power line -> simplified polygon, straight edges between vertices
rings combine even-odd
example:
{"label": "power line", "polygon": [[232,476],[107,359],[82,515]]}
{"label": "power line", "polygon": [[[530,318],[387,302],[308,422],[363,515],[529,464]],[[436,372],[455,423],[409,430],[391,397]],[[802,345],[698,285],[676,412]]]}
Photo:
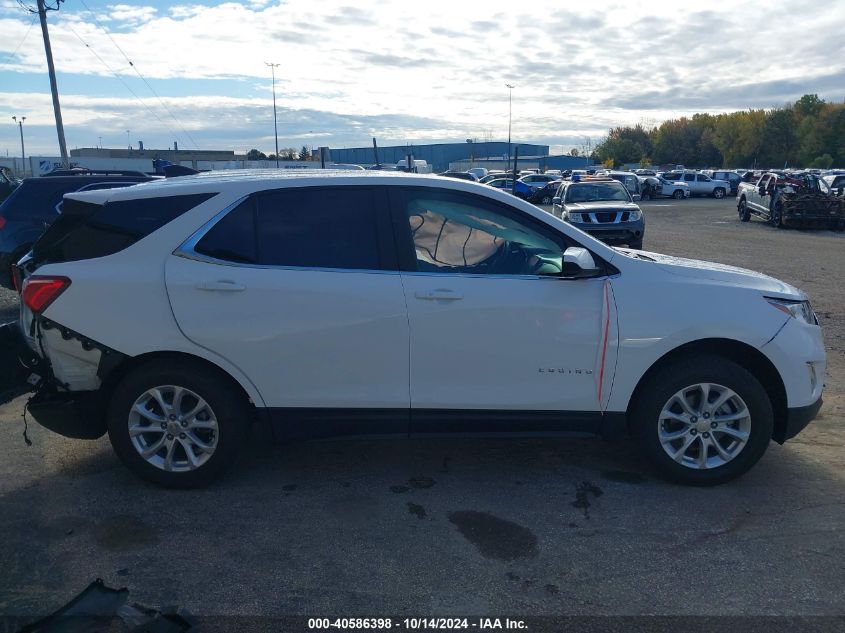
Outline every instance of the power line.
{"label": "power line", "polygon": [[126,88],[138,101],[143,106],[157,119],[172,137],[176,137],[176,135],[154,110],[138,95],[121,76],[108,65],[99,55],[70,25],[65,25],[79,40],[103,65],[109,72],[123,84]]}
{"label": "power line", "polygon": [[177,124],[182,132],[187,137],[197,150],[199,150],[199,146],[177,118],[147,80],[140,72],[132,61],[114,39],[107,29],[106,30],[97,18],[95,13],[88,6],[84,0],[80,0],[81,4],[86,8],[99,28],[103,31],[126,60],[138,76],[143,81],[159,102]]}

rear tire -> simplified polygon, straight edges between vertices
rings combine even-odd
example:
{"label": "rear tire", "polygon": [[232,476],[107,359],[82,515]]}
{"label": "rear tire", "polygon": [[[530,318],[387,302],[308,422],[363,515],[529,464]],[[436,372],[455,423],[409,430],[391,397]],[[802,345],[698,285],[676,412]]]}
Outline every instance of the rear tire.
{"label": "rear tire", "polygon": [[746,200],[743,198],[739,203],[738,208],[738,212],[739,218],[741,222],[749,222],[751,214],[748,208]]}
{"label": "rear tire", "polygon": [[643,240],[641,239],[639,240],[634,242],[630,242],[628,246],[632,249],[637,250],[642,250],[643,244]]}
{"label": "rear tire", "polygon": [[229,377],[202,364],[183,360],[157,360],[140,366],[130,372],[116,387],[112,395],[107,416],[109,438],[118,456],[135,475],[161,486],[171,488],[192,488],[206,486],[233,461],[247,433],[250,417],[246,399]]}
{"label": "rear tire", "polygon": [[713,197],[717,199],[721,199],[725,197],[727,191],[723,188],[719,187],[720,188],[716,188],[713,192]]}
{"label": "rear tire", "polygon": [[[773,430],[773,411],[768,395],[757,379],[744,368],[725,358],[711,355],[699,355],[667,364],[652,375],[638,390],[637,399],[630,408],[631,429],[649,460],[665,478],[678,483],[697,486],[710,486],[722,484],[742,475],[758,461],[767,449]],[[716,407],[722,397],[728,398]]]}
{"label": "rear tire", "polygon": [[546,195],[542,197],[541,201],[541,205],[550,205],[552,202],[552,197],[547,195]]}

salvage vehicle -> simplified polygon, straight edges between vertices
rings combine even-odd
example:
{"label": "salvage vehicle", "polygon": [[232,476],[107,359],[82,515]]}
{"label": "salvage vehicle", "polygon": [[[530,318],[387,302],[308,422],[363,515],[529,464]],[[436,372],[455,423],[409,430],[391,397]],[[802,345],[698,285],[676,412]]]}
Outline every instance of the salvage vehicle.
{"label": "salvage vehicle", "polygon": [[729,194],[735,195],[737,191],[739,183],[742,181],[742,177],[737,172],[730,170],[703,170],[700,172],[714,180],[719,180],[728,182],[730,186]]}
{"label": "salvage vehicle", "polygon": [[826,183],[832,194],[841,197],[845,196],[845,174],[836,174],[834,175],[827,175],[822,177],[822,180]]}
{"label": "salvage vehicle", "polygon": [[788,174],[768,172],[762,175],[756,183],[741,182],[737,194],[737,209],[740,221],[748,222],[753,214],[779,228],[791,227],[845,229],[845,199],[834,195],[826,181],[809,172]]}
{"label": "salvage vehicle", "polygon": [[560,179],[559,175],[544,174],[530,173],[519,177],[518,181],[525,184],[534,192],[544,187],[549,183]]}
{"label": "salvage vehicle", "polygon": [[252,422],[260,422],[282,439],[351,434],[584,433],[631,438],[664,476],[690,485],[715,485],[740,476],[760,459],[772,439],[781,443],[798,433],[820,409],[826,361],[821,330],[804,292],[768,276],[734,267],[611,247],[529,203],[489,187],[456,179],[376,172],[214,172],[118,189],[66,194],[63,213],[15,269],[21,291],[20,321],[0,328],[0,399],[35,388],[26,410],[42,426],[72,438],[98,438],[107,432],[118,457],[138,476],[167,487],[205,486],[232,462]]}
{"label": "salvage vehicle", "polygon": [[678,199],[690,198],[690,188],[684,181],[677,181],[671,182],[659,176],[641,176],[642,199],[645,200],[653,198],[668,197]]}
{"label": "salvage vehicle", "polygon": [[528,195],[526,199],[533,204],[546,205],[551,205],[554,197],[563,181],[561,180],[555,180],[550,182],[543,187],[535,190],[530,194]]}
{"label": "salvage vehicle", "polygon": [[51,173],[45,176],[25,179],[9,198],[0,205],[0,285],[12,289],[12,266],[31,249],[32,245],[49,226],[60,216],[62,208],[62,196],[69,192],[130,186],[142,182],[151,181],[151,177],[140,172],[116,171],[65,170]]}
{"label": "salvage vehicle", "polygon": [[724,180],[715,180],[704,174],[688,170],[676,172],[669,172],[662,174],[663,178],[670,181],[683,181],[689,186],[691,195],[700,195],[713,197],[719,199],[724,198],[731,189],[731,183]]}
{"label": "salvage vehicle", "polygon": [[633,249],[641,249],[645,230],[645,223],[642,211],[634,202],[628,189],[618,181],[609,177],[594,176],[575,179],[563,183],[553,201],[552,214],[558,217],[606,243],[615,245],[626,244]]}
{"label": "salvage vehicle", "polygon": [[642,182],[638,176],[632,172],[622,171],[608,170],[601,175],[614,179],[623,184],[634,201],[638,201],[641,199],[642,191]]}

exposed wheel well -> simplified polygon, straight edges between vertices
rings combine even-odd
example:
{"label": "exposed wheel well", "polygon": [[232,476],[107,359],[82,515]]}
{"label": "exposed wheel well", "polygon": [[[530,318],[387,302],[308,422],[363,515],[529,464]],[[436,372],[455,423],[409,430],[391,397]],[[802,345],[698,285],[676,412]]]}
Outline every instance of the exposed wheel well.
{"label": "exposed wheel well", "polygon": [[214,363],[203,358],[182,352],[163,351],[143,354],[129,358],[115,368],[107,375],[100,388],[106,399],[109,399],[114,388],[120,381],[134,369],[150,362],[163,360],[188,362],[212,371],[223,377],[231,383],[242,396],[244,402],[252,409],[254,404],[246,391],[240,383],[226,371]]}
{"label": "exposed wheel well", "polygon": [[[768,395],[774,412],[774,437],[783,437],[787,415],[787,401],[785,387],[778,371],[768,358],[752,346],[735,340],[714,338],[694,341],[680,346],[667,353],[659,359],[647,370],[638,383],[628,404],[629,415],[633,404],[638,397],[640,391],[654,373],[664,366],[681,358],[701,353],[721,356],[734,362],[748,371],[758,379]],[[628,414],[630,432],[631,420]]]}

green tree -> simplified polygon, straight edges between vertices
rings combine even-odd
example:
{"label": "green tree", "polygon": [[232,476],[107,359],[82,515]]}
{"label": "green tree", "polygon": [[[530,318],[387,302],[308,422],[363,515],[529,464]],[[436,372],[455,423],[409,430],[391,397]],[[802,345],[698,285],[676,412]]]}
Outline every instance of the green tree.
{"label": "green tree", "polygon": [[247,160],[255,161],[260,160],[266,160],[267,156],[262,152],[256,149],[252,149],[247,152]]}
{"label": "green tree", "polygon": [[817,116],[824,106],[826,102],[819,98],[817,94],[805,94],[793,105],[793,109],[799,118],[810,116],[814,117]]}
{"label": "green tree", "polygon": [[299,152],[298,160],[303,161],[311,161],[311,152],[308,146],[303,145]]}
{"label": "green tree", "polygon": [[827,153],[823,155],[816,158],[808,164],[808,167],[813,168],[826,169],[830,168],[833,164],[834,160],[831,155]]}

